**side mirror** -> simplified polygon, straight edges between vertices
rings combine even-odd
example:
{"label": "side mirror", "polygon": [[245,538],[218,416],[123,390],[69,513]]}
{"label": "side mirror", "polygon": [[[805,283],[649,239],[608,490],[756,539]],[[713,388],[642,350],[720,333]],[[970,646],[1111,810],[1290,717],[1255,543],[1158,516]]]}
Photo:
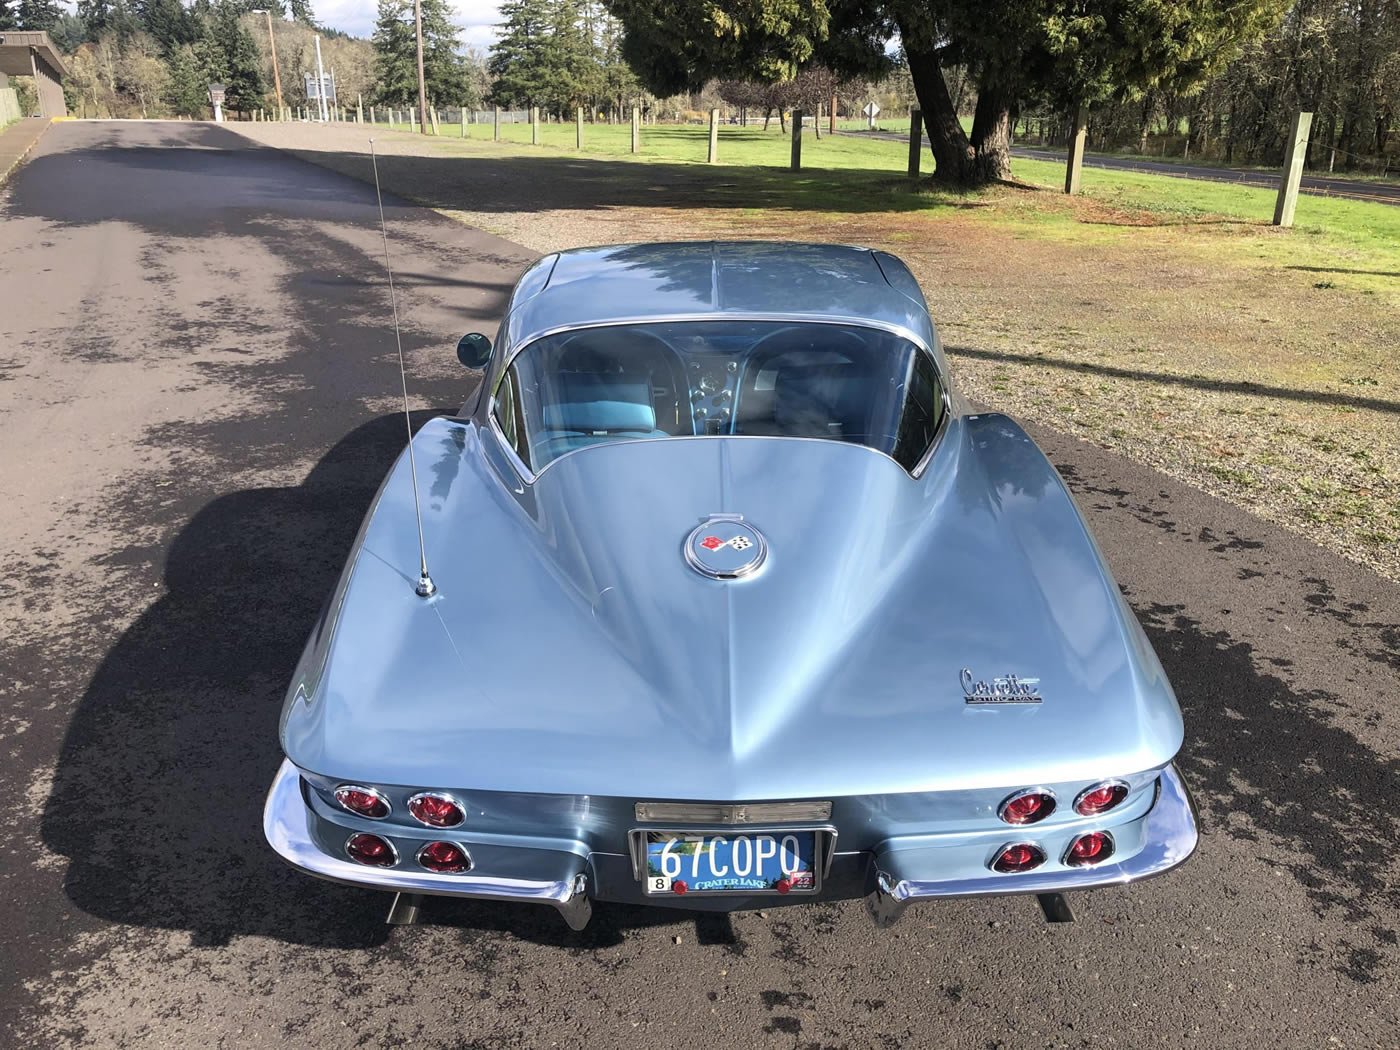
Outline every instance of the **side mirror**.
{"label": "side mirror", "polygon": [[462,365],[470,369],[478,369],[483,367],[490,358],[492,351],[492,342],[486,335],[479,333],[468,333],[461,338],[457,345],[457,356]]}

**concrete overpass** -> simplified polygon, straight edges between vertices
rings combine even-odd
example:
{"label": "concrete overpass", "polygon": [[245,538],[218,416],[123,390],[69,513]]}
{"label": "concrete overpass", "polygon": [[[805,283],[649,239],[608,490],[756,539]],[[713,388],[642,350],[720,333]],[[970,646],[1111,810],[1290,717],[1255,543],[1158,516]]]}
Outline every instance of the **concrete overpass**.
{"label": "concrete overpass", "polygon": [[39,115],[45,117],[61,117],[67,114],[60,78],[67,72],[64,63],[45,32],[15,31],[0,31],[0,82],[7,76],[33,76],[39,101]]}

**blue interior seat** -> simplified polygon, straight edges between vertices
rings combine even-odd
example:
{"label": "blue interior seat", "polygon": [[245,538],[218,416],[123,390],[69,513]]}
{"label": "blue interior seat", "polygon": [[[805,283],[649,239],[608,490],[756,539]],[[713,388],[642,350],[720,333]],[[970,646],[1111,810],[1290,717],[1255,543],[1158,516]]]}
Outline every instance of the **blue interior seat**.
{"label": "blue interior seat", "polygon": [[542,463],[575,449],[617,438],[665,437],[665,433],[657,429],[649,379],[646,375],[617,373],[561,372],[554,376],[548,388],[540,391],[543,428],[535,441],[537,456]]}

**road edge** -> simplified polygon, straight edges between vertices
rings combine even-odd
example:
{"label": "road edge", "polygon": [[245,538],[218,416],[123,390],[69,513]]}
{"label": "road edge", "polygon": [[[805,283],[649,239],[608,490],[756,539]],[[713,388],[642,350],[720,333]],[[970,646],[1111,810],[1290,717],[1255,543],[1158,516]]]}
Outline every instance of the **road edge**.
{"label": "road edge", "polygon": [[0,134],[0,172],[0,187],[3,187],[9,178],[23,163],[52,124],[54,118],[42,118],[39,126],[27,143],[23,144],[17,153],[6,162],[6,138],[14,136],[17,131],[30,131],[24,126],[27,121],[21,120]]}

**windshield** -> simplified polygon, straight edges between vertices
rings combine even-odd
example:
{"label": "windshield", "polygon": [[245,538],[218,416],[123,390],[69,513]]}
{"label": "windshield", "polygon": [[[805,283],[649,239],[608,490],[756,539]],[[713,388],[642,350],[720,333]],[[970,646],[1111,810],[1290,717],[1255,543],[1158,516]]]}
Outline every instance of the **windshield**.
{"label": "windshield", "polygon": [[545,337],[524,348],[508,367],[496,392],[492,413],[510,445],[533,472],[570,451],[606,442],[684,436],[769,436],[825,439],[860,444],[888,454],[911,472],[934,441],[944,411],[942,386],[930,356],[903,337],[874,328],[843,324],[704,320],[586,328]]}

